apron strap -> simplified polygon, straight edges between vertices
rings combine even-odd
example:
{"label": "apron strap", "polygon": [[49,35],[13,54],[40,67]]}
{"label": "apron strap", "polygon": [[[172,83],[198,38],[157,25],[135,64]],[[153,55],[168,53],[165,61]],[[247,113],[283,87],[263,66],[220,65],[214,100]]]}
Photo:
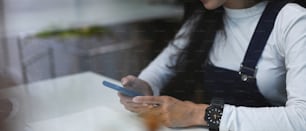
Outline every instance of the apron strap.
{"label": "apron strap", "polygon": [[262,15],[257,25],[254,33],[252,37],[243,61],[240,68],[239,74],[240,74],[243,81],[246,81],[251,78],[255,78],[256,71],[256,67],[260,57],[261,57],[263,51],[272,30],[273,29],[276,18],[279,12],[289,1],[290,0],[276,0],[272,2],[269,2]]}

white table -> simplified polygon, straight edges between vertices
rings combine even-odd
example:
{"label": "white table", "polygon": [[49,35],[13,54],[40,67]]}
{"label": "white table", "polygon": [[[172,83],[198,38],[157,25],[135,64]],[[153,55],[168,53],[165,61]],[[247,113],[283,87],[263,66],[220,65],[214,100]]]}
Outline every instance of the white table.
{"label": "white table", "polygon": [[[82,73],[34,83],[1,90],[0,95],[4,95],[13,99],[15,107],[17,107],[17,111],[7,120],[9,124],[13,125],[11,128],[15,131],[86,131],[144,131],[143,125],[140,120],[136,115],[125,110],[120,103],[115,91],[104,87],[101,84],[102,80],[108,80],[114,82],[119,82],[91,72]],[[184,129],[184,131],[204,131],[208,129]],[[163,128],[162,131],[176,131],[173,129]]]}

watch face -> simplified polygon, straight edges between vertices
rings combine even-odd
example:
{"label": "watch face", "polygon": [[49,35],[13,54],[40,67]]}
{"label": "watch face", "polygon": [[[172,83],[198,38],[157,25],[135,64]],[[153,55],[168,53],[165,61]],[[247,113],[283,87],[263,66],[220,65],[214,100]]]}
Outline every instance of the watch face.
{"label": "watch face", "polygon": [[206,114],[205,119],[210,127],[214,127],[218,128],[219,126],[222,115],[223,110],[222,107],[216,106],[211,106],[206,109]]}

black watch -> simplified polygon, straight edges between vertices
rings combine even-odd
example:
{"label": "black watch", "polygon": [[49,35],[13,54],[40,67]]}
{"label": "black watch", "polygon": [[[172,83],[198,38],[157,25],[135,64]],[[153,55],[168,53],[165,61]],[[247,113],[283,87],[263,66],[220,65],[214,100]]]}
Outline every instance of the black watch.
{"label": "black watch", "polygon": [[208,125],[210,131],[219,131],[219,127],[222,115],[223,114],[224,100],[219,98],[214,98],[213,100],[212,98],[211,104],[206,108],[205,112],[205,116],[204,118]]}

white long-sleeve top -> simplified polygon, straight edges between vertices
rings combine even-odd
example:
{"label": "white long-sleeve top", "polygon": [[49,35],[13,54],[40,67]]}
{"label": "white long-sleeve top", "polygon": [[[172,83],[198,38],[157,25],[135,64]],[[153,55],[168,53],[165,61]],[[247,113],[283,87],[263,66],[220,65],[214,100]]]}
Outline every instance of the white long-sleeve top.
{"label": "white long-sleeve top", "polygon": [[[223,115],[221,119],[220,130],[225,131],[306,131],[306,10],[302,7],[296,4],[290,3],[285,6],[280,12],[277,17],[274,28],[270,36],[257,66],[258,68],[256,75],[257,83],[260,91],[269,101],[275,105],[284,105],[286,106],[257,108],[245,107],[238,107],[226,104],[224,107]],[[262,2],[252,7],[245,9],[231,9],[225,8],[224,25],[224,29],[225,33],[219,32],[217,34],[212,48],[209,55],[209,60],[216,66],[237,71],[239,70],[241,64],[253,33],[267,2]],[[170,65],[177,60],[173,55],[179,53],[178,49],[170,45],[163,50],[164,51],[141,72],[139,78],[147,81],[152,88],[155,95],[159,95],[159,91],[175,74],[174,70],[168,68],[167,65]],[[175,37],[174,44],[179,47],[185,47],[187,43],[187,38]],[[177,35],[188,32],[192,25],[192,21],[184,25]]]}

